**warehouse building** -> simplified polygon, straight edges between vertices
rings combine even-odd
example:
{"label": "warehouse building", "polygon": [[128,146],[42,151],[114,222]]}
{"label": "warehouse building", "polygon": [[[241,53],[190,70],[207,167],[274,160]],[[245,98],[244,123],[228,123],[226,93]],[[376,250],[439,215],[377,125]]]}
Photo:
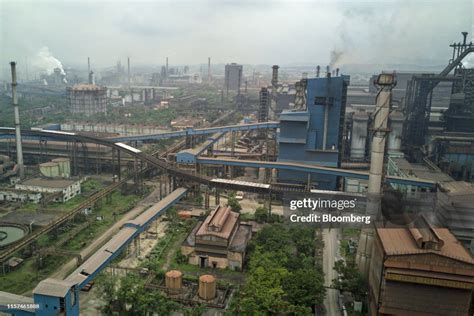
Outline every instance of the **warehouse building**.
{"label": "warehouse building", "polygon": [[472,257],[451,232],[445,228],[434,228],[422,217],[419,222],[415,222],[411,227],[395,228],[376,228],[375,242],[369,275],[369,302],[371,315],[472,315],[473,311],[472,303],[474,284],[474,261]]}
{"label": "warehouse building", "polygon": [[227,206],[217,206],[215,210],[211,212],[204,222],[199,222],[183,243],[181,248],[182,254],[188,257],[189,264],[198,265],[203,268],[208,267],[225,269],[229,268],[233,270],[241,270],[245,259],[247,245],[251,238],[252,234],[252,225],[240,224],[240,214],[232,211],[231,207]]}
{"label": "warehouse building", "polygon": [[81,193],[81,180],[65,179],[36,178],[32,178],[23,181],[15,185],[15,189],[19,190],[35,192],[44,193],[61,193],[61,195],[54,200],[60,202],[65,202],[73,198]]}

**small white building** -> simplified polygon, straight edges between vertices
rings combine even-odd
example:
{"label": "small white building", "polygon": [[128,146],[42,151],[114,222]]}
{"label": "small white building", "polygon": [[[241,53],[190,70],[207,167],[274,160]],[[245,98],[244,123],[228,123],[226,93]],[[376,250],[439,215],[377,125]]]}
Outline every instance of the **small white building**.
{"label": "small white building", "polygon": [[72,198],[81,193],[81,180],[67,179],[36,178],[32,178],[24,181],[15,185],[16,190],[23,190],[35,192],[46,193],[53,193],[62,192],[62,196],[54,200],[61,202],[65,202]]}
{"label": "small white building", "polygon": [[22,203],[29,202],[37,203],[41,202],[42,194],[38,192],[31,192],[15,190],[8,190],[2,189],[4,190],[0,190],[0,201],[17,202],[24,202]]}

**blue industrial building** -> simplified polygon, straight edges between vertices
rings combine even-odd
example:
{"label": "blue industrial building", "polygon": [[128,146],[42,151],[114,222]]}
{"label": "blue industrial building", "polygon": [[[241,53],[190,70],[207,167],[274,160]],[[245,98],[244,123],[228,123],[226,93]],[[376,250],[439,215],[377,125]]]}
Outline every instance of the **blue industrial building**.
{"label": "blue industrial building", "polygon": [[[279,152],[278,162],[293,162],[332,167],[340,167],[341,161],[342,138],[346,103],[347,89],[350,77],[346,76],[329,77],[307,79],[306,90],[307,109],[294,111],[289,110],[281,112],[280,119],[280,133],[278,138]],[[337,189],[337,176],[318,174],[313,174],[310,179],[311,185],[321,189]],[[307,183],[308,179],[306,174],[287,171],[280,171],[279,176],[279,181],[288,183],[301,182]]]}

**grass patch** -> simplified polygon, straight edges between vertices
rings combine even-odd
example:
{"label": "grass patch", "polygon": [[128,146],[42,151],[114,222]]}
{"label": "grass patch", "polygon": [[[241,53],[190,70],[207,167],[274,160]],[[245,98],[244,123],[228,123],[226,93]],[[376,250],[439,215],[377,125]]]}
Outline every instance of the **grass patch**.
{"label": "grass patch", "polygon": [[68,257],[56,256],[47,256],[43,258],[43,268],[37,268],[36,258],[30,258],[26,259],[21,267],[17,270],[4,275],[0,275],[0,290],[16,294],[21,294],[33,289],[37,284],[40,281],[46,278],[56,270],[69,259]]}

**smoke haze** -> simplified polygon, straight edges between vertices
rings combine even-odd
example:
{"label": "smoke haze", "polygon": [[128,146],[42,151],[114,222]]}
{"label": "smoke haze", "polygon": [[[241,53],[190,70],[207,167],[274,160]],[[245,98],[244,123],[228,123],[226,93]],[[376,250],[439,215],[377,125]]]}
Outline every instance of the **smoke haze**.
{"label": "smoke haze", "polygon": [[63,68],[61,64],[85,66],[89,55],[93,66],[111,66],[118,60],[130,55],[134,64],[163,64],[165,57],[169,56],[171,64],[193,64],[206,63],[208,55],[212,57],[213,63],[223,63],[234,62],[256,64],[331,64],[335,67],[350,63],[374,63],[445,64],[450,56],[449,42],[461,40],[460,31],[472,31],[472,4],[471,0],[399,1],[280,1],[258,0],[227,1],[207,0],[185,1],[66,1],[36,1],[0,0],[0,59],[2,70],[10,60],[22,61],[27,58],[49,72],[55,67]]}

